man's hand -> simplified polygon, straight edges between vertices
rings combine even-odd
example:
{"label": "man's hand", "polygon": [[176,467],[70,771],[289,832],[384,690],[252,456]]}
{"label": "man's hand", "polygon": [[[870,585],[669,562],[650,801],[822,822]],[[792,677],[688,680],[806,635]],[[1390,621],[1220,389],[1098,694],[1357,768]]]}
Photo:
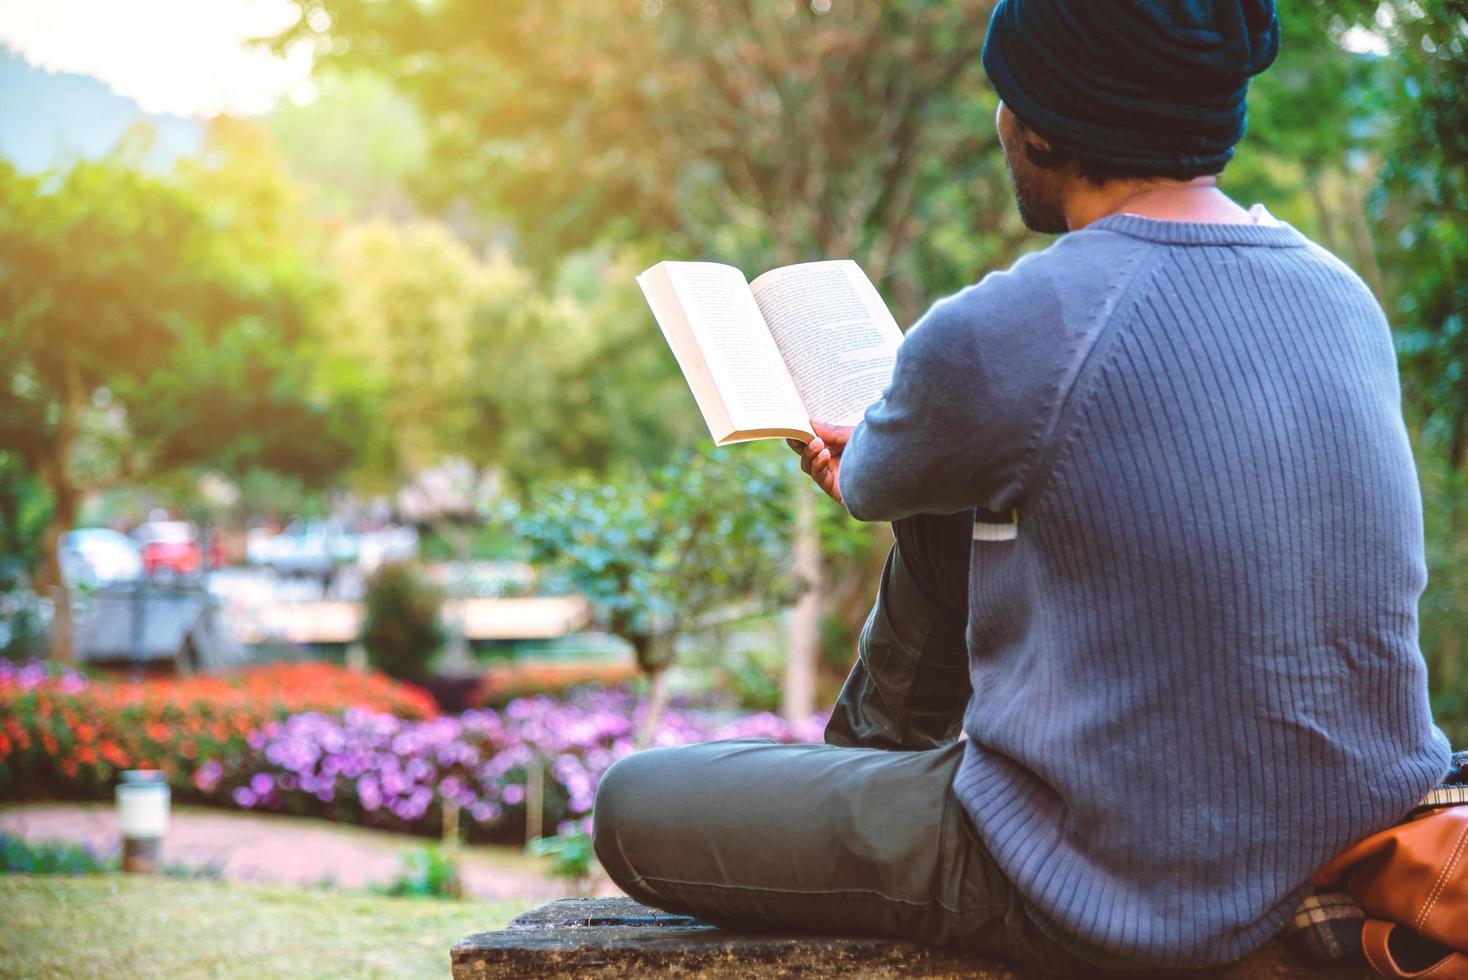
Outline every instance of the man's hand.
{"label": "man's hand", "polygon": [[801,455],[801,469],[812,477],[825,493],[844,506],[838,483],[840,459],[853,430],[854,426],[833,426],[818,422],[811,422],[817,438],[805,444],[793,439],[786,439],[790,448]]}

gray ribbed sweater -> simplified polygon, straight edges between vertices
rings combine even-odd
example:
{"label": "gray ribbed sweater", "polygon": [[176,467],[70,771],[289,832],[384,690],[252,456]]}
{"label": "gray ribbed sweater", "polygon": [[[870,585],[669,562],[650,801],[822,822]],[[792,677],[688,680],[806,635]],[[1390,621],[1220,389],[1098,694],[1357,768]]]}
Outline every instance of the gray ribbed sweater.
{"label": "gray ribbed sweater", "polygon": [[976,532],[971,555],[969,646],[974,695],[964,719],[968,748],[954,785],[985,841],[1042,926],[1080,952],[1166,966],[1206,966],[1240,957],[1275,934],[1304,894],[1309,874],[1346,845],[1399,819],[1445,772],[1449,745],[1431,721],[1415,611],[1425,579],[1421,500],[1403,421],[1392,341],[1379,306],[1350,270],[1288,226],[1193,224],[1116,214],[935,305],[906,336],[885,398],[870,409],[845,450],[839,482],[851,514],[868,521],[975,508],[1018,517],[1012,539],[989,524]]}

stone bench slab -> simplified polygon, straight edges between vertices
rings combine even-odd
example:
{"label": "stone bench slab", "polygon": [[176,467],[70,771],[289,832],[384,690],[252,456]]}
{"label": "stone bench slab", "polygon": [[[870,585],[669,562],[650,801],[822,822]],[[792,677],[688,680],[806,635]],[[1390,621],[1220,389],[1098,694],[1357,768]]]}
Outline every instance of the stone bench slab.
{"label": "stone bench slab", "polygon": [[[742,932],[717,928],[690,917],[665,913],[624,898],[559,900],[519,916],[501,931],[473,934],[451,947],[452,972],[455,980],[520,977],[575,978],[631,977],[730,978],[940,977],[973,980],[1027,980],[1027,975],[996,961],[986,961],[929,946],[888,938]],[[1242,962],[1217,970],[1177,974],[1195,980],[1359,980],[1370,975],[1364,966],[1314,971],[1299,964],[1278,943],[1271,943]]]}

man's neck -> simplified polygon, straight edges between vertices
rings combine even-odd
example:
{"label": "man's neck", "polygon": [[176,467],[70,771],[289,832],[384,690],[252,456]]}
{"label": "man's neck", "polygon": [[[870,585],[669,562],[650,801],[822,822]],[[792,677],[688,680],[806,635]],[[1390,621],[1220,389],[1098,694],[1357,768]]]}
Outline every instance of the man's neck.
{"label": "man's neck", "polygon": [[1109,181],[1099,186],[1079,178],[1064,204],[1068,229],[1074,231],[1112,214],[1133,214],[1160,220],[1230,224],[1246,224],[1252,221],[1250,214],[1217,188],[1216,178],[1209,176],[1186,181],[1168,180],[1143,180]]}

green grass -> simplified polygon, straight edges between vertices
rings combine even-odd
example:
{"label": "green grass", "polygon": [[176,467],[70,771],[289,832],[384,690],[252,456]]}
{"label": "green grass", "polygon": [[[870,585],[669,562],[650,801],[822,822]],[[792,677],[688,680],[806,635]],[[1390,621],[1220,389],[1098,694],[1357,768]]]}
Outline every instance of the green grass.
{"label": "green grass", "polygon": [[367,894],[112,875],[74,879],[0,875],[0,977],[425,977],[448,976],[450,945],[471,933],[499,928],[535,901],[459,902],[391,898]]}

